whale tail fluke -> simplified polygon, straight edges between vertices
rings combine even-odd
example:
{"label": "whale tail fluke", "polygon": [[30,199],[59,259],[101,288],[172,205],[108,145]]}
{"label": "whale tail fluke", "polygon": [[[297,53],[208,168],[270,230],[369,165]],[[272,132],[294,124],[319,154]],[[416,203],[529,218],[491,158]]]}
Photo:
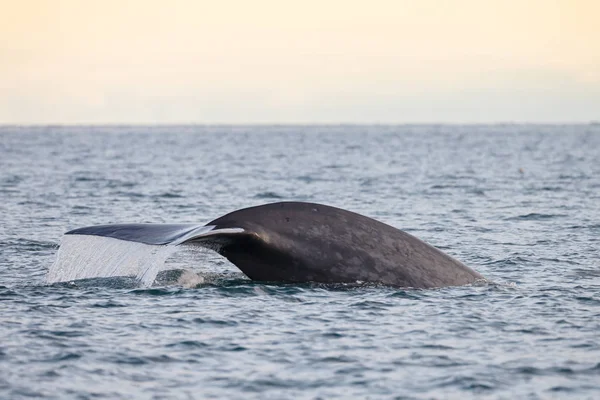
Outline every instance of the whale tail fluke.
{"label": "whale tail fluke", "polygon": [[241,228],[218,228],[213,225],[181,224],[150,224],[117,224],[90,226],[69,231],[65,235],[82,235],[108,237],[125,241],[141,243],[152,245],[179,245],[192,242],[207,247],[214,247],[213,245],[223,244],[233,239],[237,236],[243,235],[245,231]]}
{"label": "whale tail fluke", "polygon": [[164,267],[167,260],[176,250],[176,246],[188,243],[218,251],[229,244],[246,236],[243,229],[237,228],[218,229],[213,225],[206,226],[194,224],[116,224],[92,226],[77,229],[67,232],[61,241],[56,260],[49,270],[45,280],[49,283],[66,282],[96,278],[133,277],[137,283],[143,287],[151,286],[159,273]]}

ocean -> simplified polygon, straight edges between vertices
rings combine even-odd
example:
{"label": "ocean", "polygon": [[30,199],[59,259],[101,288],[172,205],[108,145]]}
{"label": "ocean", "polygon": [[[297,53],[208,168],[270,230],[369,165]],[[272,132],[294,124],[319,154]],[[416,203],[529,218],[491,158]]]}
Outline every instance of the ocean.
{"label": "ocean", "polygon": [[[0,126],[0,399],[42,398],[51,399],[331,399],[335,398],[396,399],[595,399],[600,398],[600,126],[596,125],[497,125],[69,126]],[[204,223],[236,209],[287,200],[315,202],[344,208],[376,219],[413,234],[467,264],[490,280],[486,284],[425,290],[366,285],[287,284],[250,281],[227,260],[212,252],[182,249],[157,262],[164,271],[145,285],[129,276],[102,277],[53,283],[46,281],[65,231],[94,224],[151,222]],[[96,263],[76,266],[92,272],[110,258],[97,256]],[[93,249],[92,244],[80,243],[81,251]]]}

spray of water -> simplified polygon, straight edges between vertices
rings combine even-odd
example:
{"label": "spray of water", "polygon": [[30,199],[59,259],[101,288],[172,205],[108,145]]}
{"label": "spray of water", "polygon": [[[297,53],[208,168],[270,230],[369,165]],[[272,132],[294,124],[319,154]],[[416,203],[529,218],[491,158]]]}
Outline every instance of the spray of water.
{"label": "spray of water", "polygon": [[107,237],[83,235],[65,235],[62,239],[56,260],[49,270],[46,279],[48,283],[67,282],[75,280],[92,278],[125,277],[135,277],[139,282],[140,286],[145,287],[151,286],[157,275],[164,266],[167,259],[172,253],[176,251],[177,247],[172,245],[160,246],[124,241]]}

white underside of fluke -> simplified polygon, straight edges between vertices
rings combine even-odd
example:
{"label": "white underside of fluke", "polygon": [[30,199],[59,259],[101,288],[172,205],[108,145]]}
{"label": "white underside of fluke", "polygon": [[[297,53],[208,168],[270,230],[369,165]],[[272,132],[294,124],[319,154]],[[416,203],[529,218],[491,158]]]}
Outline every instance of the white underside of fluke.
{"label": "white underside of fluke", "polygon": [[179,245],[191,241],[203,238],[217,237],[217,236],[229,234],[236,234],[243,233],[245,229],[239,228],[229,228],[215,229],[215,225],[208,225],[199,227],[187,233],[176,240],[169,245]]}

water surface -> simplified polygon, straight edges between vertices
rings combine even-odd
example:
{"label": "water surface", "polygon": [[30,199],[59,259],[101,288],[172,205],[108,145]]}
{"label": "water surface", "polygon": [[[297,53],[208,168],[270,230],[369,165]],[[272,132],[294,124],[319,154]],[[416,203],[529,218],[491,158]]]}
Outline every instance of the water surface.
{"label": "water surface", "polygon": [[[473,126],[326,126],[0,127],[0,338],[0,398],[278,398],[599,398],[600,386],[600,127],[591,125],[563,126],[513,125]],[[95,279],[47,286],[44,281],[64,231],[87,225],[132,222],[204,223],[235,209],[282,200],[319,202],[362,213],[407,231],[453,255],[496,283],[488,285],[430,290],[406,290],[374,286],[360,287],[251,283],[227,261],[210,252],[177,252],[166,262],[175,269],[190,268],[206,279],[190,289],[165,278],[149,288],[137,288],[134,280]]]}

